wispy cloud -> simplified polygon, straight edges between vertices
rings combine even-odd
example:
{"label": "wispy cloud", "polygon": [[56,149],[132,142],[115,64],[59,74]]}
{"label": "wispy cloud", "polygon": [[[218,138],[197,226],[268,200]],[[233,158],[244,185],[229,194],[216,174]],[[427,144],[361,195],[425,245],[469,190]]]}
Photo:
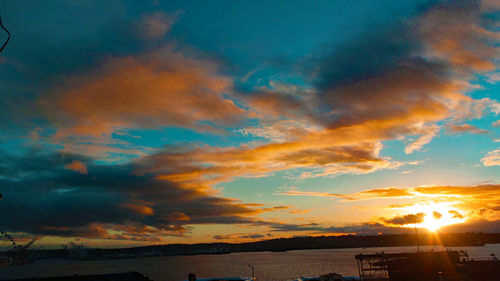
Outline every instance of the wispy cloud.
{"label": "wispy cloud", "polygon": [[448,131],[452,133],[464,133],[481,134],[485,134],[489,133],[489,131],[484,129],[476,128],[478,127],[468,124],[451,124],[447,126]]}
{"label": "wispy cloud", "polygon": [[138,28],[140,33],[145,39],[149,40],[153,40],[162,39],[170,30],[172,26],[175,22],[177,20],[175,16],[169,16],[161,12],[155,12],[143,15],[139,24]]}
{"label": "wispy cloud", "polygon": [[489,151],[481,160],[482,164],[485,166],[496,166],[500,165],[500,149],[496,149],[496,150]]}
{"label": "wispy cloud", "polygon": [[285,191],[282,191],[275,194],[277,195],[296,196],[318,197],[327,197],[340,198],[344,196],[340,194],[338,194],[325,192],[309,191],[289,190]]}
{"label": "wispy cloud", "polygon": [[328,197],[340,198],[348,201],[371,200],[386,198],[409,198],[415,196],[411,191],[407,189],[389,188],[384,188],[368,190],[350,194],[341,194],[325,192],[309,191],[302,191],[294,189],[284,191],[277,193],[277,195],[298,196]]}

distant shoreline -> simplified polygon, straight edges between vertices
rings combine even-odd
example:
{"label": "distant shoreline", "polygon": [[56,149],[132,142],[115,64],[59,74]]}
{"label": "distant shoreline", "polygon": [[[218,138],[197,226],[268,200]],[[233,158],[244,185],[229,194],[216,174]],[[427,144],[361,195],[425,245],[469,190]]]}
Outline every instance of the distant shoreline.
{"label": "distant shoreline", "polygon": [[[36,255],[36,259],[59,258],[81,260],[91,260],[114,259],[168,256],[213,255],[219,255],[244,252],[282,252],[298,250],[335,249],[413,246],[417,246],[417,240],[415,235],[405,234],[395,235],[376,235],[358,236],[354,235],[332,236],[304,237],[282,238],[242,243],[212,243],[155,245],[138,247],[105,249],[101,248],[90,248],[78,247],[66,249],[31,251],[32,255]],[[422,234],[418,236],[418,246],[438,246],[453,247],[483,246],[487,244],[500,244],[500,233],[459,233],[455,234]]]}

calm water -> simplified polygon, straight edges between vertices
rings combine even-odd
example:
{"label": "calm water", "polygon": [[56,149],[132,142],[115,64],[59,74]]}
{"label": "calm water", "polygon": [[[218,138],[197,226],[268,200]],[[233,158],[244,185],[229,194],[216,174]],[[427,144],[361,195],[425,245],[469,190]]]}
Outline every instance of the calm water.
{"label": "calm water", "polygon": [[[250,276],[249,263],[255,267],[256,275],[259,281],[281,281],[290,280],[302,276],[317,276],[324,273],[336,272],[346,276],[358,276],[357,265],[353,255],[361,253],[373,253],[381,251],[390,252],[416,252],[416,247],[387,247],[385,248],[363,248],[323,250],[307,250],[280,252],[239,253],[221,255],[180,256],[170,257],[154,257],[150,258],[94,261],[48,260],[40,260],[27,265],[5,268],[0,268],[0,279],[29,278],[34,277],[81,274],[92,274],[137,271],[156,281],[178,281],[185,280],[189,272],[195,273],[199,278],[206,277],[227,277]],[[492,244],[482,247],[461,247],[448,249],[467,250],[470,256],[476,258],[487,258],[491,252],[500,257],[500,244]],[[431,249],[444,251],[444,247],[426,247],[420,249],[427,251]]]}

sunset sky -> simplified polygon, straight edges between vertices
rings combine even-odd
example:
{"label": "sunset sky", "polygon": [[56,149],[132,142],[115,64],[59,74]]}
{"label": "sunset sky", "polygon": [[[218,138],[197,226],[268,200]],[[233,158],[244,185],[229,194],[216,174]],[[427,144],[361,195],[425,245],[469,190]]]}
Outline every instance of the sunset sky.
{"label": "sunset sky", "polygon": [[[74,241],[91,246],[116,246],[167,243],[236,242],[302,235],[408,233],[416,220],[423,230],[500,232],[500,220],[500,6],[500,1],[312,1],[124,1],[4,1],[0,6],[0,16],[13,37],[0,56],[0,121],[0,229],[20,238],[38,237],[41,244],[52,246]],[[0,44],[8,35],[0,32]]]}

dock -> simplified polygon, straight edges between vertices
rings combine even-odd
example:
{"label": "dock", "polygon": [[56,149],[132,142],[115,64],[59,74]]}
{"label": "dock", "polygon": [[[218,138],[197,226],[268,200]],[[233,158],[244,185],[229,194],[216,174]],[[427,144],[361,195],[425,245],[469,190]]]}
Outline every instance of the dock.
{"label": "dock", "polygon": [[431,251],[429,252],[405,253],[386,253],[382,252],[373,254],[359,254],[355,256],[358,264],[358,269],[361,280],[372,281],[500,281],[500,262],[494,261],[469,259],[467,253],[462,251],[443,251],[435,252]]}

